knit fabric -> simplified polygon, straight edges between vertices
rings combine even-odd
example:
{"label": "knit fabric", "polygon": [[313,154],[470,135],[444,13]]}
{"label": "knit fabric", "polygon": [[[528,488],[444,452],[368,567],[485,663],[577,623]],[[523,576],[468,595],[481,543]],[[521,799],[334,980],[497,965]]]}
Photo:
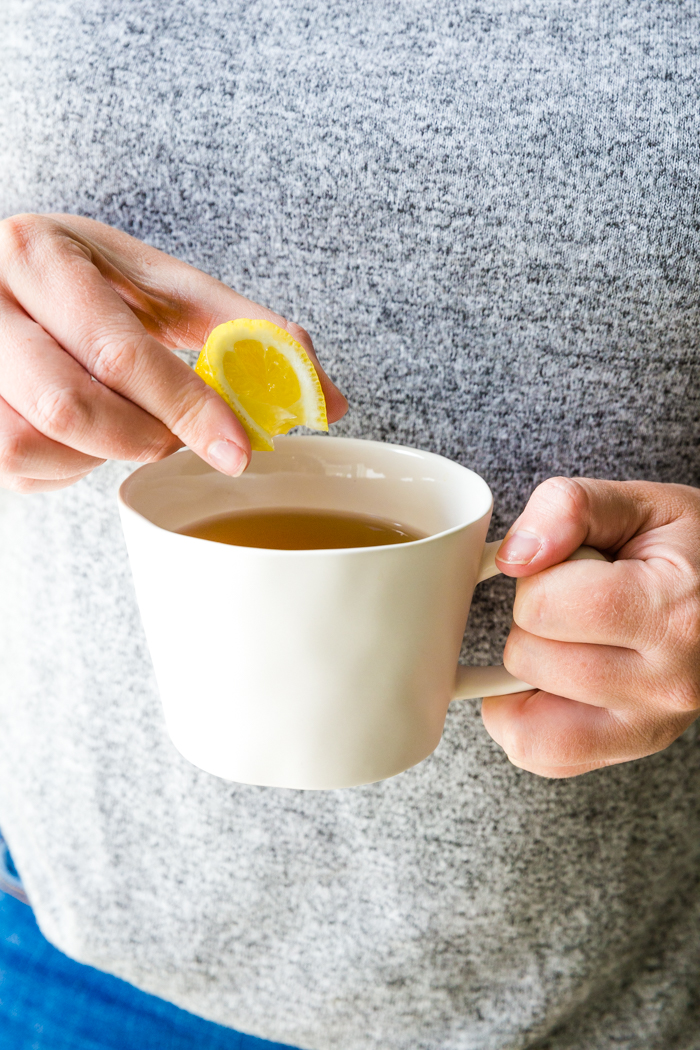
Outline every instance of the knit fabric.
{"label": "knit fabric", "polygon": [[[555,473],[699,484],[700,7],[690,0],[373,0],[3,0],[0,10],[0,213],[67,210],[112,224],[200,267],[309,328],[324,364],[350,399],[351,410],[335,433],[406,443],[444,454],[483,474],[497,496],[492,536],[504,533],[537,482]],[[513,768],[482,727],[477,703],[453,704],[435,755],[391,781],[344,791],[308,792],[239,786],[200,772],[177,754],[166,735],[116,513],[116,487],[132,467],[111,462],[72,488],[48,495],[0,497],[0,820],[44,933],[63,951],[214,1021],[309,1050],[694,1050],[700,1047],[700,754],[695,726],[659,755],[559,783]],[[498,662],[510,621],[511,580],[483,584],[473,606],[463,656],[472,662]],[[182,645],[201,639],[201,624],[182,622]]]}

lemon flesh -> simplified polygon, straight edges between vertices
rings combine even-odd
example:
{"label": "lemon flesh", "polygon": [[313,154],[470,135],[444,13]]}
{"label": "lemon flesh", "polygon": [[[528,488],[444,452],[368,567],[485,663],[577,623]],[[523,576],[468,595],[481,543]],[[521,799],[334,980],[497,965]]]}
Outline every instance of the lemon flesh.
{"label": "lemon flesh", "polygon": [[266,320],[238,319],[217,326],[210,334],[201,352],[195,368],[198,375],[218,392],[232,409],[248,434],[253,450],[274,450],[274,436],[286,433],[295,426],[304,425],[316,430],[328,430],[325,399],[316,371],[304,348],[283,329]]}

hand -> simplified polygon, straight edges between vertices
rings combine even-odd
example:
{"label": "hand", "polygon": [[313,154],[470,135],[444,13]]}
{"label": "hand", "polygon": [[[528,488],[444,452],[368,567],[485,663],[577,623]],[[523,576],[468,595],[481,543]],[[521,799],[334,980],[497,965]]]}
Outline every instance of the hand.
{"label": "hand", "polygon": [[[700,714],[700,490],[682,485],[553,478],[538,487],[498,551],[497,565],[505,574],[518,577],[513,626],[504,653],[505,666],[514,676],[538,686],[537,691],[483,699],[482,715],[487,731],[504,749],[513,764],[546,777],[568,777],[658,752],[675,740]],[[562,562],[583,544],[598,548],[616,560]]]}
{"label": "hand", "polygon": [[250,460],[250,444],[241,424],[223,400],[167,348],[201,346],[213,326],[236,317],[264,318],[284,327],[305,347],[316,367],[326,399],[329,423],[340,419],[348,403],[319,366],[309,335],[301,327],[242,297],[212,277],[121,232],[92,220],[73,216],[20,215],[0,222],[0,486],[23,492],[61,488],[74,483],[107,459],[143,462],[160,459],[186,444],[214,467],[229,475],[240,475]]}

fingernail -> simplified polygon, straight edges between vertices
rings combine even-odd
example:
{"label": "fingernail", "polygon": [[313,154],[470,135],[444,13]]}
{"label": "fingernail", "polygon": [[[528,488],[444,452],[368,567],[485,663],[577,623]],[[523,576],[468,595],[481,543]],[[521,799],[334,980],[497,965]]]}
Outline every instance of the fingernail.
{"label": "fingernail", "polygon": [[207,450],[207,458],[215,468],[228,475],[236,477],[242,474],[247,465],[247,456],[243,449],[234,442],[227,440],[219,440],[212,443]]}
{"label": "fingernail", "polygon": [[511,565],[525,565],[531,562],[540,549],[542,544],[541,539],[535,535],[526,531],[517,530],[505,539],[497,553],[497,559]]}

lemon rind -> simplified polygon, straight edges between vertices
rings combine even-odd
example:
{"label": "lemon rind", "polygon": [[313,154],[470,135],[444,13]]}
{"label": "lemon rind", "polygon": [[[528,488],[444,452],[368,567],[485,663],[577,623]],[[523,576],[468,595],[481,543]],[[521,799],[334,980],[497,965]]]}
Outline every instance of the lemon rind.
{"label": "lemon rind", "polygon": [[209,362],[206,343],[197,362],[195,370],[229,405],[236,415],[248,435],[253,450],[274,451],[274,443],[272,437],[248,414],[239,401],[235,393],[225,379],[223,384]]}
{"label": "lemon rind", "polygon": [[268,451],[274,450],[274,438],[250,416],[238,399],[237,395],[226,379],[223,368],[223,357],[239,339],[252,338],[271,345],[289,361],[300,384],[301,394],[300,400],[309,416],[303,423],[311,429],[328,431],[324,394],[314,366],[305,350],[287,331],[268,321],[241,318],[221,324],[211,332],[203,348],[195,370],[229,403],[247,432],[253,446]]}

